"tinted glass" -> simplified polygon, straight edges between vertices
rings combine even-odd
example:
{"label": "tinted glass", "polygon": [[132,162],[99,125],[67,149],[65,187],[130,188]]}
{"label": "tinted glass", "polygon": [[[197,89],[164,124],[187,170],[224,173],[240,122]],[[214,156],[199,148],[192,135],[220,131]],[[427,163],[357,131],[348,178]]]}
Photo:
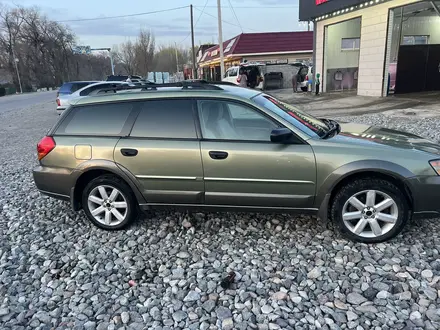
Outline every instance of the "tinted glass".
{"label": "tinted glass", "polygon": [[73,92],[71,91],[73,84],[71,83],[66,83],[64,84],[60,87],[59,92],[61,94],[70,94]]}
{"label": "tinted glass", "polygon": [[315,135],[322,136],[328,129],[327,125],[319,119],[313,116],[303,112],[292,106],[279,100],[267,95],[261,94],[253,99],[256,103],[275,113],[294,125],[299,129],[311,136]]}
{"label": "tinted glass", "polygon": [[188,100],[156,100],[152,101],[146,101],[132,129],[131,136],[136,137],[161,138],[197,138],[193,113],[192,101]]}
{"label": "tinted glass", "polygon": [[61,86],[59,90],[59,93],[62,94],[69,94],[73,93],[78,90],[91,84],[95,82],[75,82],[73,83],[66,83]]}
{"label": "tinted glass", "polygon": [[73,109],[68,115],[57,130],[56,134],[63,135],[98,135],[105,136],[120,135],[131,111],[135,103],[129,103],[120,103],[102,104],[81,106]]}
{"label": "tinted glass", "polygon": [[279,126],[276,123],[254,109],[244,104],[225,101],[204,100],[198,102],[198,106],[199,116],[201,123],[202,134],[205,139],[245,141],[262,141],[269,142],[271,131]]}

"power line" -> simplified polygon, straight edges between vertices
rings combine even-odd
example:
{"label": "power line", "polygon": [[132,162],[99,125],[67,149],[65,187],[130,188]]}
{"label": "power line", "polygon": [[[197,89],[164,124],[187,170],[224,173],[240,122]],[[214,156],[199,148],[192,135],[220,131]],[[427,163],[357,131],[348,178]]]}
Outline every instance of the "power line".
{"label": "power line", "polygon": [[242,32],[243,34],[243,29],[238,18],[232,5],[230,0],[228,0],[230,7],[237,21],[238,25],[239,25]]}
{"label": "power line", "polygon": [[[238,25],[224,20],[222,18],[222,22],[227,24],[241,28],[242,27]],[[215,16],[206,12],[202,13],[206,15],[217,19],[217,16]],[[256,31],[254,32],[259,32],[259,31],[254,29],[246,28],[247,30]],[[201,11],[201,10],[195,7],[193,7],[197,10]]]}
{"label": "power line", "polygon": [[93,21],[98,20],[112,19],[119,18],[130,17],[146,15],[159,13],[173,11],[182,9],[187,8],[189,8],[189,6],[180,6],[182,7],[178,7],[161,10],[132,14],[123,15],[115,16],[98,17],[92,18],[77,19],[65,20],[55,21],[59,23],[70,22]]}
{"label": "power line", "polygon": [[[298,5],[291,5],[289,6],[266,6],[262,7],[250,6],[235,6],[235,9],[284,9],[293,8],[297,8],[300,6]],[[217,8],[217,6],[208,6],[205,8]],[[228,6],[221,6],[221,8],[228,8]],[[200,6],[194,6],[194,8],[198,8]]]}
{"label": "power line", "polygon": [[[193,29],[194,27],[194,30],[197,25],[204,12],[205,9],[209,1],[210,0],[207,0],[205,3],[205,4],[198,18],[195,23]],[[191,31],[190,33],[179,43],[183,43],[191,34]],[[194,6],[193,8],[195,8]]]}

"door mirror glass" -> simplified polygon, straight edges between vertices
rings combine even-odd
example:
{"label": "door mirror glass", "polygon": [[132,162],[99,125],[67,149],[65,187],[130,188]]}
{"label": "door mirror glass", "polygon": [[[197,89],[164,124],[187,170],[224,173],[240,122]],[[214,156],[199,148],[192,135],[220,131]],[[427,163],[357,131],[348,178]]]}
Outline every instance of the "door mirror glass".
{"label": "door mirror glass", "polygon": [[287,128],[277,128],[273,130],[272,129],[271,135],[270,137],[272,142],[279,143],[285,143],[290,142],[291,138],[293,137],[293,133]]}

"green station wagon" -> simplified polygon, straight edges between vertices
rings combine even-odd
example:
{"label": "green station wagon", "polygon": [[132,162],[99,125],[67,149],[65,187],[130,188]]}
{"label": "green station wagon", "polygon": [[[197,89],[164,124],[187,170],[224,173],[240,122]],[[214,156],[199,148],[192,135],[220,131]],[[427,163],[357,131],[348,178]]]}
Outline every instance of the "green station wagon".
{"label": "green station wagon", "polygon": [[95,225],[108,230],[123,228],[136,219],[139,211],[158,207],[231,211],[302,213],[313,213],[324,221],[332,220],[349,239],[367,243],[381,242],[396,236],[411,217],[437,217],[440,213],[440,145],[411,134],[382,128],[316,118],[261,92],[235,86],[194,82],[166,84],[140,90],[121,86],[110,93],[106,90],[76,101],[64,112],[56,124],[37,145],[39,165],[34,171],[34,183],[43,194],[70,202],[74,210],[84,209],[86,215]]}

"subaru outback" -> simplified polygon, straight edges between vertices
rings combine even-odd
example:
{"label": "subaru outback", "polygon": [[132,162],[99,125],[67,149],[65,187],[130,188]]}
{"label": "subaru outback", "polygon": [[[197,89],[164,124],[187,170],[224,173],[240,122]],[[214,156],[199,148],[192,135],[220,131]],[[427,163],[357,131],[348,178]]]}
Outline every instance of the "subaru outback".
{"label": "subaru outback", "polygon": [[411,217],[435,217],[440,215],[440,145],[405,132],[314,117],[259,91],[223,84],[190,82],[177,84],[166,84],[135,91],[100,94],[77,100],[61,115],[59,120],[37,146],[39,165],[33,172],[36,187],[44,194],[70,202],[74,210],[83,210],[92,223],[101,228],[109,230],[121,229],[136,219],[139,211],[162,207],[198,208],[215,211],[294,212],[315,214],[324,221],[332,220],[347,238],[366,243],[381,242],[396,236]]}

